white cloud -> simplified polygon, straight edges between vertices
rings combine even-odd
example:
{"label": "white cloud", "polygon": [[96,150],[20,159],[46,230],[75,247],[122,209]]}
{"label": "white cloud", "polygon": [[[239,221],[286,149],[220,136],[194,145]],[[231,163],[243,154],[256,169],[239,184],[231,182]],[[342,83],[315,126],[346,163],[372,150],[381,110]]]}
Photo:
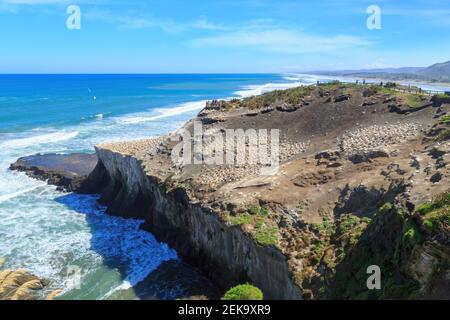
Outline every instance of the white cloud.
{"label": "white cloud", "polygon": [[203,16],[191,23],[188,24],[188,26],[196,29],[207,30],[226,30],[229,28],[226,26],[222,25],[213,23],[209,21],[208,21],[206,17]]}
{"label": "white cloud", "polygon": [[386,63],[385,59],[381,58],[377,58],[372,62],[364,65],[363,68],[370,69],[374,69],[389,68],[393,68],[396,66]]}
{"label": "white cloud", "polygon": [[198,38],[192,41],[192,45],[196,47],[228,47],[232,48],[241,47],[253,47],[260,50],[275,52],[290,53],[307,53],[330,52],[341,50],[345,50],[368,47],[371,43],[367,40],[363,38],[347,35],[320,36],[306,33],[306,32],[289,29],[279,28],[258,30],[250,27],[250,29],[240,30],[209,37]]}
{"label": "white cloud", "polygon": [[87,19],[100,21],[111,24],[114,24],[118,27],[124,29],[144,29],[157,28],[169,33],[178,33],[195,29],[198,30],[212,31],[227,30],[229,27],[222,25],[213,23],[208,20],[205,16],[201,16],[196,20],[184,22],[176,22],[171,19],[162,19],[149,16],[137,15],[133,13],[124,13],[119,15],[106,10],[91,9],[86,11],[84,15]]}

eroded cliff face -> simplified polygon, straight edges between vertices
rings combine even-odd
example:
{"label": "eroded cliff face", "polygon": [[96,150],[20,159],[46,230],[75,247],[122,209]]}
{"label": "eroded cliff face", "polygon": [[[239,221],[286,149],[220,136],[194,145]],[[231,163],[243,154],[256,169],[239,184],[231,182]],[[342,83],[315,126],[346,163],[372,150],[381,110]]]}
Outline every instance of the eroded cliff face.
{"label": "eroded cliff face", "polygon": [[248,281],[262,289],[266,298],[271,299],[301,299],[301,292],[295,283],[285,257],[279,249],[273,246],[261,246],[238,226],[231,226],[222,220],[219,215],[202,206],[197,202],[191,202],[187,194],[183,188],[173,188],[165,181],[151,174],[136,157],[113,151],[106,148],[98,147],[96,149],[99,160],[98,170],[103,170],[107,173],[101,201],[108,206],[109,213],[127,217],[136,217],[146,219],[143,228],[153,233],[160,241],[166,242],[177,250],[180,255],[203,270],[220,285],[226,288],[237,283]]}
{"label": "eroded cliff face", "polygon": [[[102,202],[108,206],[110,214],[145,219],[143,227],[178,250],[181,256],[202,269],[225,288],[247,281],[261,288],[266,298],[287,299],[365,299],[448,298],[448,246],[449,168],[448,114],[450,105],[433,102],[426,95],[420,98],[420,105],[409,106],[409,96],[373,86],[355,87],[330,83],[316,88],[297,88],[246,99],[208,103],[195,119],[184,126],[184,132],[195,132],[194,120],[203,124],[203,157],[211,154],[211,138],[216,133],[238,128],[280,128],[280,170],[271,176],[260,175],[259,165],[179,164],[171,157],[180,140],[176,134],[157,138],[107,144],[97,147],[99,162],[93,178],[101,186]],[[366,268],[371,265],[381,266],[383,280],[382,288],[376,291],[368,290]]]}

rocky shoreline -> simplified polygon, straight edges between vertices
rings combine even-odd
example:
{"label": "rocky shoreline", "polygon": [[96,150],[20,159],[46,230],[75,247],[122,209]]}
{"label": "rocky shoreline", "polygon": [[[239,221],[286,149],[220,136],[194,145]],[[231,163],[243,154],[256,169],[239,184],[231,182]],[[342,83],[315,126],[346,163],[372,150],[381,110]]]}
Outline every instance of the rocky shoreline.
{"label": "rocky shoreline", "polygon": [[[266,298],[279,299],[365,299],[370,297],[379,299],[414,298],[450,298],[448,291],[450,257],[448,215],[449,139],[447,119],[450,105],[446,99],[441,101],[425,96],[419,98],[375,86],[358,86],[333,83],[316,87],[296,88],[244,99],[209,103],[196,119],[215,132],[231,128],[279,128],[282,160],[279,173],[272,176],[260,176],[254,166],[180,165],[172,163],[170,154],[176,143],[169,136],[132,142],[112,143],[96,146],[98,162],[91,174],[76,175],[77,184],[91,186],[82,189],[69,184],[68,191],[96,191],[102,195],[101,202],[107,205],[109,214],[145,219],[143,228],[150,231],[160,240],[174,247],[185,260],[200,268],[223,289],[247,281],[261,288]],[[376,264],[385,270],[383,288],[378,292],[370,292],[365,286],[365,267]],[[183,127],[192,133],[194,124],[191,120]],[[39,175],[40,170],[28,169],[27,174]],[[44,177],[53,176],[52,168]],[[420,211],[426,205],[432,209]]]}
{"label": "rocky shoreline", "polygon": [[97,154],[38,154],[19,158],[15,163],[11,164],[10,169],[24,172],[29,176],[36,179],[46,181],[50,184],[58,186],[59,190],[82,193],[94,193],[97,186],[89,183],[88,176],[92,174],[98,162]]}

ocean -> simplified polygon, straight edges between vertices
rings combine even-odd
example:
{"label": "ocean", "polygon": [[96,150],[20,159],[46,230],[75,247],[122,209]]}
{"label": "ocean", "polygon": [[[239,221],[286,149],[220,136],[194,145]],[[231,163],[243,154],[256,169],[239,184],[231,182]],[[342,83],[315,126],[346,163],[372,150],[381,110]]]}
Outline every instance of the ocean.
{"label": "ocean", "polygon": [[[282,89],[316,82],[317,78],[312,76],[267,74],[161,75],[0,75],[0,258],[6,259],[5,267],[15,269],[24,268],[43,278],[50,279],[50,288],[62,290],[61,299],[101,299],[140,298],[131,290],[144,280],[164,262],[179,260],[176,251],[164,243],[158,242],[152,234],[140,230],[139,226],[142,221],[109,216],[105,214],[105,208],[98,204],[96,195],[79,195],[61,192],[41,181],[34,180],[21,173],[8,170],[9,165],[19,157],[40,153],[70,153],[77,152],[92,153],[96,144],[108,141],[131,140],[166,134],[179,128],[203,108],[206,100],[236,97],[240,98],[277,89]],[[180,293],[161,292],[156,298],[176,298]]]}

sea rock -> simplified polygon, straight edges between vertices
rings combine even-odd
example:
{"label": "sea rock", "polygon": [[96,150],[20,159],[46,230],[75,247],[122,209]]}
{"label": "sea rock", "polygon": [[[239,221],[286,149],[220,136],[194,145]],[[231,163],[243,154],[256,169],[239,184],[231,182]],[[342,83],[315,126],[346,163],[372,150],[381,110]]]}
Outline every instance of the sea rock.
{"label": "sea rock", "polygon": [[50,184],[58,186],[60,190],[73,191],[84,193],[90,193],[94,192],[95,187],[88,179],[89,175],[94,172],[98,161],[96,154],[81,154],[76,154],[63,155],[59,154],[40,154],[19,158],[15,163],[11,164],[10,169],[24,172],[30,177],[46,181]]}
{"label": "sea rock", "polygon": [[47,282],[44,280],[37,277],[29,272],[25,270],[19,270],[15,271],[8,269],[0,272],[0,300],[31,300],[38,299],[41,290],[47,286]]}
{"label": "sea rock", "polygon": [[51,292],[46,298],[46,300],[53,300],[58,296],[59,296],[62,291],[60,290],[55,290]]}

